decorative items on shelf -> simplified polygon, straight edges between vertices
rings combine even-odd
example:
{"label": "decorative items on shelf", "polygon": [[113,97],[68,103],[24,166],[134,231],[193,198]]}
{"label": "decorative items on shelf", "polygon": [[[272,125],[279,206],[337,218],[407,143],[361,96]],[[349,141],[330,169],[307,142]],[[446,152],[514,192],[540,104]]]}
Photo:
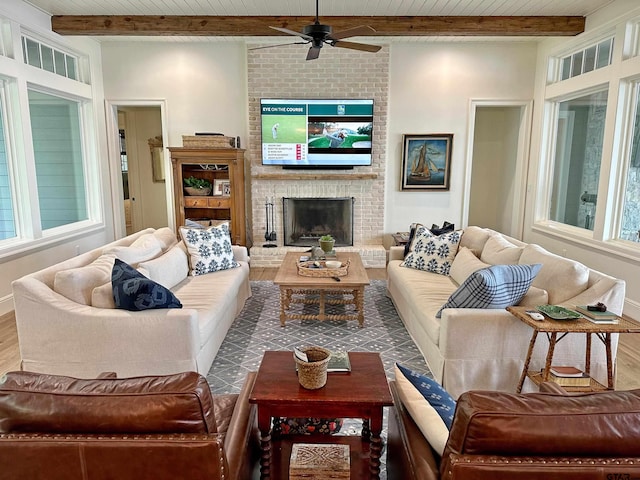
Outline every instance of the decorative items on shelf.
{"label": "decorative items on shelf", "polygon": [[187,178],[183,179],[185,192],[189,195],[196,196],[206,196],[210,194],[212,190],[212,185],[208,180],[191,176]]}
{"label": "decorative items on shelf", "polygon": [[268,248],[273,248],[278,245],[271,243],[276,241],[275,221],[274,200],[271,196],[266,198],[265,207],[266,221],[265,240],[268,242],[262,246]]}
{"label": "decorative items on shelf", "polygon": [[220,195],[225,196],[229,196],[231,193],[230,181],[227,179],[214,179],[213,190],[213,195],[220,196]]}

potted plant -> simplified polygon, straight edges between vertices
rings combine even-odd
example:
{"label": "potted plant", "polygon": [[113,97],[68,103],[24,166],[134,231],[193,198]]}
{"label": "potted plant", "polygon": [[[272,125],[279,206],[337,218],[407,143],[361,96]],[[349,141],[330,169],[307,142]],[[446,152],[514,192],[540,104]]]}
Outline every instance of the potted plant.
{"label": "potted plant", "polygon": [[332,236],[327,234],[320,237],[319,242],[320,248],[326,253],[333,251],[335,242],[335,240]]}
{"label": "potted plant", "polygon": [[183,180],[184,184],[186,193],[189,195],[205,196],[210,194],[212,189],[212,184],[208,180],[191,176]]}

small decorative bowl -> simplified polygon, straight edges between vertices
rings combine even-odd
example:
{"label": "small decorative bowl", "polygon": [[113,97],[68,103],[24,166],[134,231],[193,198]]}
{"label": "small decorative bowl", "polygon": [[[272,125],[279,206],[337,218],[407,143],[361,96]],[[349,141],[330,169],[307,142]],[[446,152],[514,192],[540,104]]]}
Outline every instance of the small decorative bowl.
{"label": "small decorative bowl", "polygon": [[342,262],[338,261],[326,261],[325,264],[327,268],[334,269],[340,268],[342,266]]}

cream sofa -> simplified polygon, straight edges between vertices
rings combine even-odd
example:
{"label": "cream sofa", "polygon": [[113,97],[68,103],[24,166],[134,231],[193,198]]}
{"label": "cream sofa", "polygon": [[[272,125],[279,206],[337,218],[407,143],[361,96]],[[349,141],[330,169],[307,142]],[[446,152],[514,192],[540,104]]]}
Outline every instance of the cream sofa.
{"label": "cream sofa", "polygon": [[[170,374],[186,371],[195,371],[206,375],[230,326],[251,294],[249,279],[249,259],[246,247],[233,246],[233,254],[240,267],[197,276],[188,275],[188,257],[182,241],[178,242],[171,228],[143,230],[107,245],[16,280],[13,285],[16,320],[23,370],[88,378],[94,378],[103,371],[114,371],[121,377]],[[140,272],[171,290],[182,304],[183,308],[130,311],[114,308],[110,282],[103,285],[105,270],[109,276],[114,256],[137,267]]]}
{"label": "cream sofa", "polygon": [[[523,243],[492,230],[471,226],[464,229],[457,254],[453,262],[450,276],[437,274],[400,266],[403,259],[403,247],[391,247],[390,258],[387,268],[388,292],[403,322],[425,358],[435,378],[456,398],[465,391],[483,389],[515,392],[532,333],[530,328],[503,309],[450,308],[442,310],[441,319],[435,315],[466,276],[477,268],[479,260],[487,264],[543,264],[530,289],[520,305],[556,304],[571,307],[602,301],[610,310],[618,314],[622,313],[625,292],[625,282],[593,270],[577,262],[553,254],[536,245]],[[556,365],[572,365],[584,369],[585,357],[585,334],[569,334],[557,344],[552,362]],[[593,338],[591,372],[596,379],[605,384],[607,379],[605,350],[602,342]],[[544,335],[538,335],[530,369],[541,369],[544,365],[548,343]],[[615,361],[618,337],[612,334],[612,356]],[[528,380],[523,391],[533,391],[533,386]]]}

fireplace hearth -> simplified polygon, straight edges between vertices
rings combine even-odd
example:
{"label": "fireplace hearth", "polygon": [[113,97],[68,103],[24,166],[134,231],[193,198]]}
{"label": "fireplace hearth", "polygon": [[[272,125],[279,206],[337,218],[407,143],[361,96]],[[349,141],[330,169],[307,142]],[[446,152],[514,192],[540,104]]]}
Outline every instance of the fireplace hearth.
{"label": "fireplace hearth", "polygon": [[355,201],[354,197],[334,198],[284,198],[283,199],[283,216],[284,246],[316,246],[320,237],[327,234],[333,235],[335,241],[335,246],[353,246],[353,205]]}

